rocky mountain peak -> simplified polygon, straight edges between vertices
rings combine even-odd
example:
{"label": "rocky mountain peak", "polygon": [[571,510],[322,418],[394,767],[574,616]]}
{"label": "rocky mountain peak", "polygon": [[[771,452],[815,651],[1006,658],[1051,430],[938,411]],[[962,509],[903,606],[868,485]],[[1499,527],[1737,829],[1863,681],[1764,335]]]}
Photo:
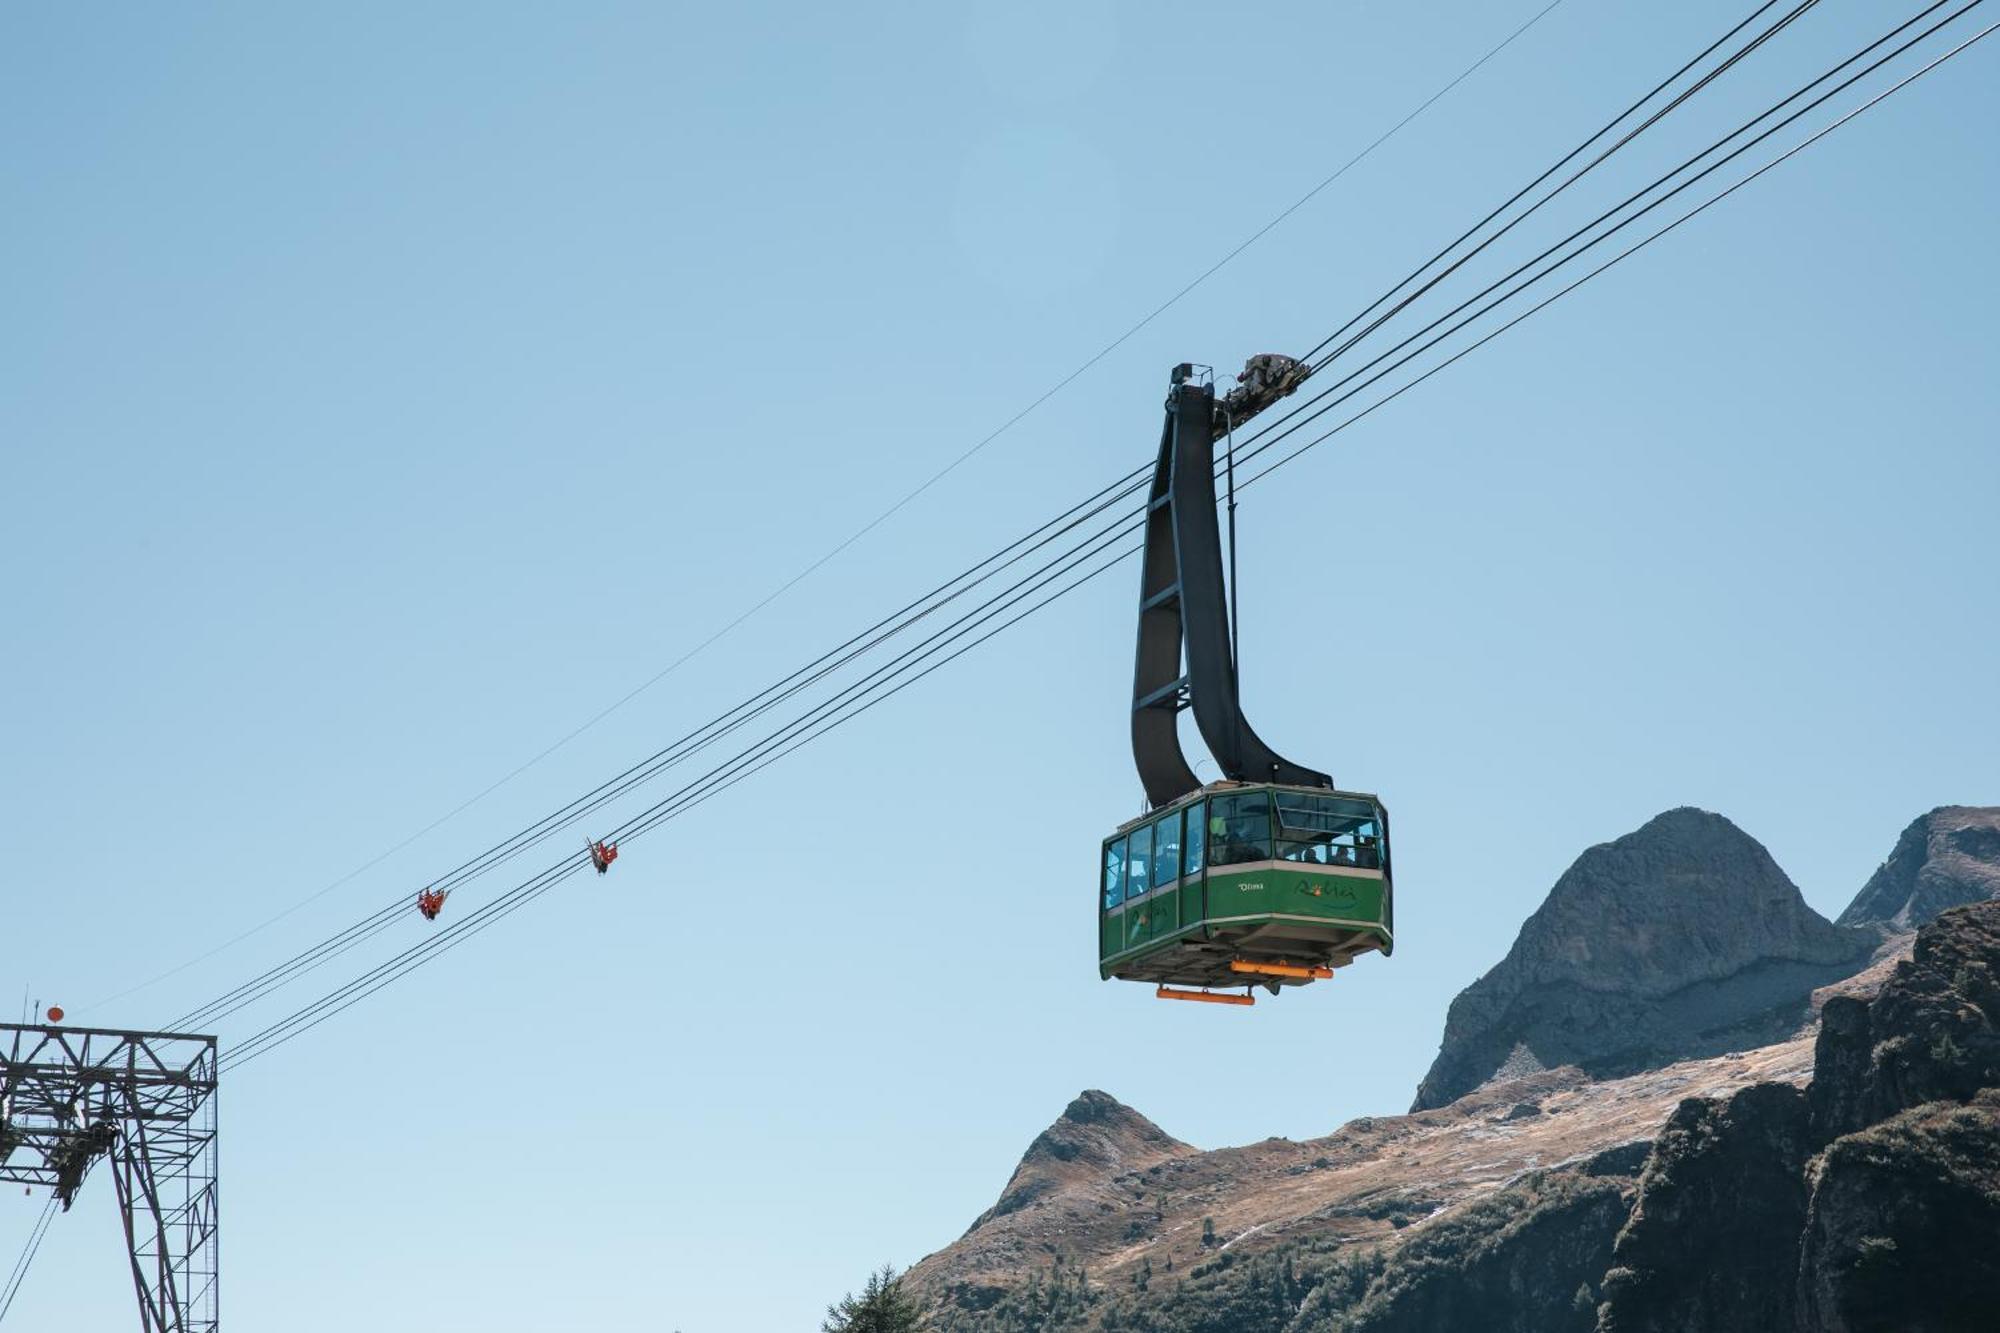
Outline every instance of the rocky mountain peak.
{"label": "rocky mountain peak", "polygon": [[1919,817],[1904,830],[1891,854],[1837,920],[1840,925],[1878,924],[1900,931],[1916,930],[1950,907],[2000,897],[2000,807],[1944,806]]}
{"label": "rocky mountain peak", "polygon": [[1880,937],[1870,929],[1837,927],[1812,910],[1763,846],[1721,815],[1685,806],[1665,812],[1631,833],[1586,850],[1556,882],[1541,907],[1527,920],[1505,959],[1454,999],[1439,1055],[1420,1086],[1413,1110],[1444,1105],[1492,1078],[1573,1063],[1601,1077],[1771,1042],[1796,1029],[1811,991],[1862,967]]}
{"label": "rocky mountain peak", "polygon": [[1506,962],[1488,976],[1511,974],[1516,983],[1570,982],[1592,989],[1656,997],[1672,994],[1695,981],[1728,977],[1759,960],[1774,957],[1814,962],[1842,962],[1857,956],[1853,941],[1808,906],[1799,891],[1760,844],[1723,816],[1684,806],[1657,816],[1632,833],[1586,850],[1555,884],[1542,907],[1525,923]]}
{"label": "rocky mountain peak", "polygon": [[1032,1141],[994,1207],[974,1222],[972,1230],[1067,1188],[1098,1183],[1126,1172],[1144,1169],[1172,1157],[1192,1154],[1198,1150],[1171,1137],[1150,1120],[1103,1091],[1091,1089],[1075,1098],[1055,1121]]}

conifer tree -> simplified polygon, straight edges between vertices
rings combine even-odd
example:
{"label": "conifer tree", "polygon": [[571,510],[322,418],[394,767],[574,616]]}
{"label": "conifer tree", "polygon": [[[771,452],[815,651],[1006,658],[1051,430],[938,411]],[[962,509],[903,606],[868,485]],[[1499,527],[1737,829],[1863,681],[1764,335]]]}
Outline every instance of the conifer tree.
{"label": "conifer tree", "polygon": [[879,1271],[871,1274],[859,1296],[850,1293],[829,1307],[820,1333],[917,1333],[919,1314],[914,1301],[903,1292],[900,1278],[891,1266],[885,1265]]}

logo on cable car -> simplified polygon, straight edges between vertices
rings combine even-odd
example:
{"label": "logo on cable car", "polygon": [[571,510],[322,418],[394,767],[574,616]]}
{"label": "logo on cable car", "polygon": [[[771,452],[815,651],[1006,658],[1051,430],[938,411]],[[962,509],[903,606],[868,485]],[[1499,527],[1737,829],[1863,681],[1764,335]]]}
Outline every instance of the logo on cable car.
{"label": "logo on cable car", "polygon": [[1330,886],[1326,881],[1309,880],[1304,887],[1304,892],[1317,898],[1329,898],[1333,906],[1341,908],[1352,908],[1358,905],[1358,895],[1352,886],[1336,880]]}

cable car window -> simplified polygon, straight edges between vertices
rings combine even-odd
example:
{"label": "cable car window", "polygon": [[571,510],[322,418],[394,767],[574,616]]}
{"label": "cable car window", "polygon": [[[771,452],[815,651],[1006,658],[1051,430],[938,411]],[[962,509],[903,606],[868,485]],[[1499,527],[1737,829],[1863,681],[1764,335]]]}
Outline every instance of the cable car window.
{"label": "cable car window", "polygon": [[1185,863],[1183,873],[1189,876],[1198,875],[1204,869],[1204,861],[1206,822],[1206,810],[1203,802],[1197,802],[1186,808],[1183,854]]}
{"label": "cable car window", "polygon": [[1211,799],[1208,824],[1210,865],[1218,866],[1271,859],[1271,812],[1269,792],[1258,792],[1221,796]]}
{"label": "cable car window", "polygon": [[1180,877],[1182,812],[1177,811],[1154,824],[1154,862],[1152,868],[1152,879],[1155,886],[1165,886]]}
{"label": "cable car window", "polygon": [[1145,894],[1151,887],[1149,868],[1152,861],[1153,827],[1148,826],[1135,830],[1129,835],[1126,868],[1126,896],[1128,900]]}
{"label": "cable car window", "polygon": [[1122,837],[1104,845],[1103,888],[1103,903],[1106,911],[1118,906],[1123,900],[1123,874],[1127,843]]}
{"label": "cable car window", "polygon": [[1277,855],[1286,860],[1374,869],[1380,868],[1380,845],[1374,808],[1370,803],[1329,795],[1281,791],[1274,793],[1278,826]]}
{"label": "cable car window", "polygon": [[1383,845],[1377,820],[1372,817],[1357,824],[1351,834],[1354,846],[1355,864],[1364,868],[1383,869]]}

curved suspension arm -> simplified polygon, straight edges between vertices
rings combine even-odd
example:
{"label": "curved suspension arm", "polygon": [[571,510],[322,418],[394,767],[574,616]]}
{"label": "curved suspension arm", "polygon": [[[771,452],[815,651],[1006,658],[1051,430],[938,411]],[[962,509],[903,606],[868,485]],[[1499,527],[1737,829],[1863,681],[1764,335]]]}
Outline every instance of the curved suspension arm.
{"label": "curved suspension arm", "polygon": [[1284,759],[1262,741],[1243,714],[1230,638],[1213,472],[1214,396],[1212,387],[1182,382],[1179,374],[1168,398],[1159,455],[1148,502],[1142,572],[1131,729],[1135,762],[1150,803],[1157,807],[1195,790],[1201,785],[1180,749],[1176,721],[1180,708],[1193,707],[1199,731],[1226,778],[1332,787],[1330,776]]}

